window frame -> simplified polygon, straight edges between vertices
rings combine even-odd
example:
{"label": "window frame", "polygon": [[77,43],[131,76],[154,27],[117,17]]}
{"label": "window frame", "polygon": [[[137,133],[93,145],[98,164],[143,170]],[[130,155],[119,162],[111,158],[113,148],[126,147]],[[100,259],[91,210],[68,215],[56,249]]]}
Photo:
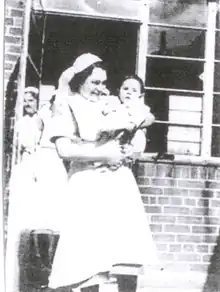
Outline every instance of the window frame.
{"label": "window frame", "polygon": [[[206,30],[205,47],[205,58],[200,60],[204,62],[204,75],[203,92],[196,91],[196,93],[202,93],[203,109],[202,113],[203,119],[203,123],[199,125],[202,129],[201,154],[200,156],[174,154],[174,162],[193,163],[200,163],[204,164],[211,163],[218,163],[220,166],[220,157],[211,157],[212,131],[213,124],[212,123],[214,91],[214,75],[215,53],[216,14],[219,9],[220,12],[220,4],[218,0],[207,1],[208,11],[207,28],[203,28],[184,25],[171,25],[163,23],[150,22],[150,10],[151,0],[142,0],[143,9],[141,9],[140,20],[121,18],[118,19],[112,16],[105,16],[101,19],[109,19],[115,21],[137,22],[140,23],[138,34],[136,66],[136,73],[145,81],[148,52],[148,46],[149,26],[155,26],[175,28],[195,29]],[[23,114],[23,96],[25,85],[25,81],[28,53],[28,42],[30,18],[32,7],[32,0],[27,0],[26,3],[24,19],[24,29],[19,73],[18,86],[18,95],[16,109],[16,115],[15,120],[18,120]],[[102,16],[80,14],[73,11],[63,11],[50,9],[50,11],[43,11],[44,14],[59,14],[77,17],[84,17],[97,19]],[[144,153],[140,160],[151,160],[158,153]],[[37,13],[42,13],[42,11],[34,10]],[[15,162],[15,157],[12,161],[12,166]],[[173,89],[171,90],[176,92],[179,90]],[[178,91],[184,93],[183,89]],[[180,56],[180,58],[176,57],[176,59],[182,59]],[[145,89],[153,89],[147,87]],[[17,156],[13,153],[13,157]],[[168,87],[163,89],[168,90]]]}
{"label": "window frame", "polygon": [[[208,12],[207,19],[207,27],[197,27],[185,25],[176,25],[163,23],[151,22],[147,23],[148,29],[148,33],[151,26],[172,28],[187,29],[202,30],[206,32],[205,41],[205,55],[204,59],[198,58],[163,56],[146,54],[146,58],[158,58],[194,61],[204,61],[204,72],[203,91],[198,91],[177,89],[154,87],[144,87],[148,90],[163,90],[171,92],[188,93],[196,93],[202,95],[202,101],[203,105],[202,110],[202,123],[194,125],[191,126],[201,127],[201,153],[199,156],[174,154],[174,159],[172,162],[188,164],[216,164],[220,165],[220,157],[211,156],[212,138],[212,127],[215,125],[212,123],[213,109],[213,105],[214,95],[220,95],[220,92],[214,92],[214,76],[215,72],[214,67],[216,61],[215,58],[215,35],[217,30],[216,25],[216,16],[218,11],[220,11],[220,2],[217,0],[207,0],[207,7]],[[144,153],[140,160],[145,161],[152,160],[158,153]],[[168,124],[172,125],[172,122],[156,120],[155,123]],[[185,125],[180,123],[174,123],[177,125]]]}

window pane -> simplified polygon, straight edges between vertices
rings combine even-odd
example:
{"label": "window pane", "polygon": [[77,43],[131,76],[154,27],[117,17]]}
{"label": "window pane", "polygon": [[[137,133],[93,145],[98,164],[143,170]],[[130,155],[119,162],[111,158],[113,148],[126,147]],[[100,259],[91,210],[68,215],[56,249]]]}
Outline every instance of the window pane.
{"label": "window pane", "polygon": [[212,153],[211,155],[216,157],[220,157],[220,128],[218,127],[213,127],[212,130]]}
{"label": "window pane", "polygon": [[220,31],[217,31],[216,34],[215,49],[215,59],[220,61]]}
{"label": "window pane", "polygon": [[148,130],[148,139],[147,152],[166,152],[174,154],[199,155],[200,153],[201,131],[202,109],[202,99],[201,95],[165,91],[155,90],[148,90],[146,96],[146,102],[151,108],[151,110],[155,116],[156,121]]}
{"label": "window pane", "polygon": [[212,123],[215,124],[220,124],[220,95],[214,95],[213,104],[213,118]]}
{"label": "window pane", "polygon": [[[98,15],[100,14],[104,16],[109,15],[117,17],[132,18],[138,18],[139,10],[139,5],[141,4],[141,0],[128,0],[124,1],[112,0],[86,0],[82,1],[82,0],[77,1],[69,0],[34,0],[33,3],[34,9],[42,9],[43,5],[44,10],[67,10],[70,12],[76,12],[86,14]],[[42,2],[42,6],[41,5]]]}
{"label": "window pane", "polygon": [[167,28],[163,28],[155,26],[150,26],[149,31],[149,37],[148,52],[151,54],[161,54],[166,55],[183,57],[200,58],[204,58],[205,32],[201,30],[185,29]]}
{"label": "window pane", "polygon": [[220,157],[220,127],[218,127],[219,124],[220,126],[220,95],[214,95],[213,100],[213,121],[212,119],[213,124],[217,125],[217,126],[213,126],[212,131],[212,156],[215,156]]}
{"label": "window pane", "polygon": [[199,77],[204,70],[204,62],[200,61],[183,60],[163,59],[155,57],[155,58],[148,57],[147,64],[147,71],[146,78],[147,86],[152,87],[162,87],[174,89],[194,90],[203,91],[203,82]]}
{"label": "window pane", "polygon": [[[216,28],[219,29],[220,29],[220,8],[219,9],[219,11],[217,13],[216,24]],[[219,8],[220,6],[220,2],[219,4]]]}
{"label": "window pane", "polygon": [[220,62],[216,63],[215,62],[215,66],[214,81],[214,91],[216,92],[220,92]]}
{"label": "window pane", "polygon": [[158,0],[156,1],[151,1],[150,20],[152,22],[157,22],[169,24],[189,25],[192,26],[206,26],[207,12],[207,0],[194,0],[190,1],[174,0],[169,1],[165,0]]}

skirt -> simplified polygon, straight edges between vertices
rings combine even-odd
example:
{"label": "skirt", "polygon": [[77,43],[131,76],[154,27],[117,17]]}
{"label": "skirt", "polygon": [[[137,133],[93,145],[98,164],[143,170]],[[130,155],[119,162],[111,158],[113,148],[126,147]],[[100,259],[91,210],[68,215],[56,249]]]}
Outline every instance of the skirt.
{"label": "skirt", "polygon": [[66,194],[65,190],[67,183],[67,174],[62,162],[59,158],[55,149],[43,148],[36,153],[27,157],[19,164],[15,166],[12,172],[10,183],[9,205],[7,229],[6,260],[6,292],[13,292],[18,290],[19,266],[19,247],[21,244],[21,235],[26,232],[27,234],[34,230],[43,230],[47,229],[58,232],[60,231],[61,217],[62,219],[61,213],[63,212],[62,203],[65,199],[62,194]]}
{"label": "skirt", "polygon": [[102,172],[100,169],[82,171],[72,175],[69,181],[67,191],[65,212],[63,220],[63,224],[60,231],[60,237],[55,255],[51,274],[49,280],[49,287],[54,288],[72,285],[83,281],[99,273],[111,271],[115,265],[134,265],[149,266],[157,264],[157,256],[155,244],[154,244],[139,190],[134,177],[130,169],[126,167],[122,167],[115,171],[107,170]]}

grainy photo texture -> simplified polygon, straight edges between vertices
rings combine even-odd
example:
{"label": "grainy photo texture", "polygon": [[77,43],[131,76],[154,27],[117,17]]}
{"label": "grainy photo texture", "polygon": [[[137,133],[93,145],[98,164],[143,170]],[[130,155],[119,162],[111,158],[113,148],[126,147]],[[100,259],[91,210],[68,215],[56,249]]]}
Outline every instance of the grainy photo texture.
{"label": "grainy photo texture", "polygon": [[220,0],[214,0],[41,0],[5,0],[4,61],[4,195],[5,278],[6,292],[139,292],[149,291],[220,292],[220,78]]}

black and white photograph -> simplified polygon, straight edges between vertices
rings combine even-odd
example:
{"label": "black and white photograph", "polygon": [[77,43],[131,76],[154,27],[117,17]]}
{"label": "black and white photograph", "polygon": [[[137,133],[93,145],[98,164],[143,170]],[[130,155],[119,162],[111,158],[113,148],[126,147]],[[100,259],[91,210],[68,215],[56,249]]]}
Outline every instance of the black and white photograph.
{"label": "black and white photograph", "polygon": [[220,292],[220,0],[4,0],[3,63],[2,129],[3,135],[1,235],[0,254],[2,271],[1,278],[5,292]]}

